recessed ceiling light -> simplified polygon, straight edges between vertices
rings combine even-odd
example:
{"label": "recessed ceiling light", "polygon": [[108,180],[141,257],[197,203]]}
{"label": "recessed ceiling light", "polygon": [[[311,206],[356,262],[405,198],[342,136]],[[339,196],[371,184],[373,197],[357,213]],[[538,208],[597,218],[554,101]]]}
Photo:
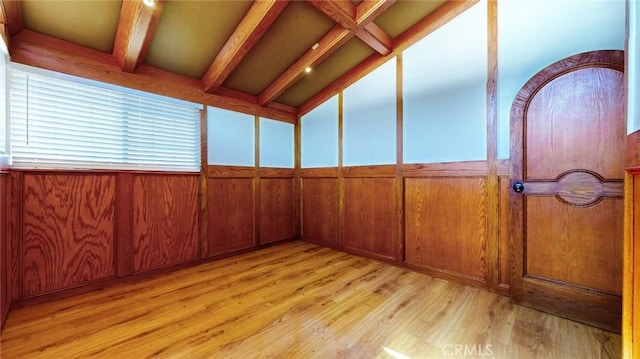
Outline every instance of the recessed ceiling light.
{"label": "recessed ceiling light", "polygon": [[142,0],[142,1],[146,6],[150,7],[154,7],[156,4],[156,0]]}
{"label": "recessed ceiling light", "polygon": [[312,69],[311,67],[307,67],[305,70],[305,73],[309,73],[313,70]]}

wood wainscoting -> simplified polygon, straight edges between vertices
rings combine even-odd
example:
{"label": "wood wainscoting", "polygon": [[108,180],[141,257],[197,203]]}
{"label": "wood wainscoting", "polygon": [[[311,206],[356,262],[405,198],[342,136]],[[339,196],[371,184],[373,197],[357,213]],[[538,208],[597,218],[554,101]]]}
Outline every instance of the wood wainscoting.
{"label": "wood wainscoting", "polygon": [[293,169],[209,166],[204,173],[115,171],[17,170],[0,174],[0,253],[1,257],[0,306],[3,323],[13,302],[21,306],[82,293],[133,277],[147,276],[256,249],[267,245],[297,238],[295,198],[296,192]]}
{"label": "wood wainscoting", "polygon": [[10,233],[8,223],[8,205],[10,201],[9,197],[11,193],[10,178],[8,172],[0,172],[0,330],[1,332],[12,302],[12,290],[11,279],[13,276],[13,272],[10,257],[11,253],[9,237]]}
{"label": "wood wainscoting", "polygon": [[[509,161],[499,161],[496,170],[499,179],[494,192],[499,198],[489,198],[487,187],[488,166],[486,161],[353,167],[311,168],[301,170],[302,214],[301,218],[302,240],[352,253],[389,262],[433,275],[489,289],[502,294],[508,294],[509,274],[509,200],[510,183],[508,175]],[[497,237],[490,235],[487,230],[488,217],[487,204],[491,199],[497,203],[499,212]],[[488,270],[489,266],[496,267],[492,272]]]}

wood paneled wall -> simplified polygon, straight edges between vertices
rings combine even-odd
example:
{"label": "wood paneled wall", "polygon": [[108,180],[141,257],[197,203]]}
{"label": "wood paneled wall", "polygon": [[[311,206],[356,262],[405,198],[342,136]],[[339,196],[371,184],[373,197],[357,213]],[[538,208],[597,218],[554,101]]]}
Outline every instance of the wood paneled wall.
{"label": "wood paneled wall", "polygon": [[480,281],[485,281],[486,267],[486,179],[474,177],[468,178],[409,178],[405,178],[406,234],[406,263],[432,270],[450,272]]}
{"label": "wood paneled wall", "polygon": [[[296,191],[293,169],[258,168],[209,166],[203,177],[206,187],[201,187],[201,175],[197,173],[17,170],[9,174],[0,172],[0,250],[2,270],[0,278],[2,320],[4,320],[12,302],[30,303],[82,292],[108,284],[118,279],[180,265],[192,264],[257,248],[261,245],[297,238],[295,201]],[[206,221],[201,220],[200,215],[208,216]],[[201,204],[204,200],[206,206],[202,211]]]}
{"label": "wood paneled wall", "polygon": [[339,182],[337,177],[333,178],[313,177],[307,178],[302,178],[302,236],[306,241],[333,248],[337,248],[339,235],[338,229],[339,223],[338,217],[339,209]]}
{"label": "wood paneled wall", "polygon": [[297,238],[295,222],[295,186],[293,169],[243,167],[235,166],[208,166],[207,190],[208,194],[208,226],[207,245],[209,257],[227,255],[266,244]]}
{"label": "wood paneled wall", "polygon": [[[500,161],[496,169],[499,180],[494,191],[496,198],[489,199],[487,161],[402,165],[398,176],[396,166],[379,166],[305,169],[301,170],[302,184],[302,238],[307,241],[357,254],[388,261],[436,276],[484,287],[503,294],[508,292],[509,264],[509,194],[508,161]],[[488,228],[489,221],[487,207],[490,200],[497,202],[499,216],[493,219],[498,225],[497,235],[490,235]],[[489,271],[489,265],[496,265],[495,271]],[[490,275],[497,276],[491,281]]]}
{"label": "wood paneled wall", "polygon": [[23,175],[22,238],[21,247],[22,271],[22,298],[30,297],[103,279],[114,277],[115,221],[115,205],[116,183],[115,176],[107,174],[29,174]]}
{"label": "wood paneled wall", "polygon": [[[3,290],[3,312],[7,301],[23,301],[30,298],[41,300],[49,295],[55,297],[74,288],[80,290],[133,274],[195,261],[200,258],[199,227],[199,208],[200,202],[199,173],[160,173],[92,171],[31,171],[13,171],[10,176],[0,174],[0,208],[9,210],[11,214],[0,212],[0,233],[8,235],[3,240]],[[2,204],[10,199],[8,206]]]}
{"label": "wood paneled wall", "polygon": [[2,329],[11,305],[12,300],[11,281],[12,274],[10,260],[10,248],[8,221],[8,197],[10,193],[9,178],[9,174],[3,171],[0,175],[0,330]]}
{"label": "wood paneled wall", "polygon": [[133,266],[134,272],[144,271],[192,261],[199,257],[198,201],[199,181],[198,174],[192,175],[163,175],[135,175],[133,181],[133,228],[132,232]]}

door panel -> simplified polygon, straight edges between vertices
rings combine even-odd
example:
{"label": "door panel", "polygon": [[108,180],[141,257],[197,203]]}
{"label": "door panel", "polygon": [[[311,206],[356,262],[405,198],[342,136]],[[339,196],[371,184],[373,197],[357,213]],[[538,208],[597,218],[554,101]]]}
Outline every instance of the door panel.
{"label": "door panel", "polygon": [[617,258],[622,258],[622,248],[618,239],[622,237],[623,204],[621,199],[605,199],[595,205],[587,207],[569,206],[553,197],[527,196],[526,203],[527,222],[535,224],[526,226],[526,275],[538,277],[600,290],[608,293],[621,295],[622,268]]}
{"label": "door panel", "polygon": [[619,155],[625,152],[625,141],[626,134],[623,102],[623,74],[615,69],[605,68],[586,68],[567,73],[553,80],[541,88],[531,99],[526,115],[526,151],[525,180],[552,179],[565,172],[578,168],[593,171],[608,179],[621,179],[624,173],[624,157]]}
{"label": "door panel", "polygon": [[514,186],[510,198],[512,212],[511,227],[512,250],[510,295],[514,302],[616,332],[621,330],[622,245],[623,231],[623,184],[626,129],[624,113],[623,51],[597,51],[576,55],[560,61],[544,69],[527,82],[515,99],[511,110],[512,139],[511,179]]}

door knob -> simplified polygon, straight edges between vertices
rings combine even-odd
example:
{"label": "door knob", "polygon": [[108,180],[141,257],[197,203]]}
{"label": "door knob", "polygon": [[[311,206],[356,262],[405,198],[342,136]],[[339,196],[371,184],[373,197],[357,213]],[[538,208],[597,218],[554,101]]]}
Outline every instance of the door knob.
{"label": "door knob", "polygon": [[522,182],[518,181],[519,182],[514,183],[513,188],[514,191],[518,193],[522,193],[524,190],[524,184]]}

